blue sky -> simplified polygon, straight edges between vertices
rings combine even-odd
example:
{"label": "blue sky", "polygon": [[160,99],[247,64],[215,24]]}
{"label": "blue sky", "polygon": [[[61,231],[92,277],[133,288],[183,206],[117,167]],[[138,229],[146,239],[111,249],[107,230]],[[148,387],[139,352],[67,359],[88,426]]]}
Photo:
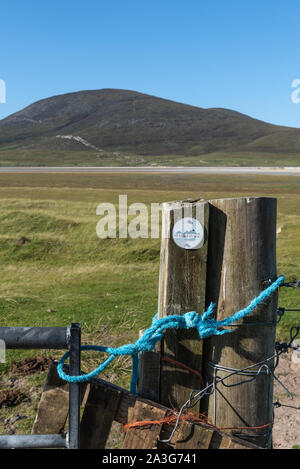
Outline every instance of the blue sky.
{"label": "blue sky", "polygon": [[300,79],[300,2],[295,0],[278,1],[270,0],[216,0],[212,2],[199,0],[138,0],[87,0],[83,1],[71,0],[12,0],[0,4],[0,79],[4,80],[7,88],[6,103],[0,103],[0,119],[19,110],[37,100],[58,94],[88,89],[113,88],[130,89],[202,107],[222,107],[236,110],[260,119],[277,124],[300,127],[300,104],[293,103],[291,99],[293,79]]}

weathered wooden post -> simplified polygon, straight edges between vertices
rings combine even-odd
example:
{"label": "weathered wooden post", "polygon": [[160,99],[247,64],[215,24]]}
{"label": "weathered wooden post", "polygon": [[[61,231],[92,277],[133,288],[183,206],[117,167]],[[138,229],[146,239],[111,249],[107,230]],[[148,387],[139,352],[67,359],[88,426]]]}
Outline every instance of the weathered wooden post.
{"label": "weathered wooden post", "polygon": [[[216,319],[220,320],[247,306],[253,298],[269,285],[265,281],[276,279],[276,198],[250,197],[246,198],[224,199],[210,201],[209,246],[206,294],[207,304],[211,301],[217,303]],[[217,391],[209,397],[207,401],[202,403],[201,411],[208,410],[208,414],[218,428],[235,428],[232,432],[262,447],[271,447],[271,434],[273,415],[273,374],[267,374],[265,367],[256,379],[254,374],[234,375],[217,386]],[[232,370],[239,370],[265,360],[274,354],[275,332],[275,321],[277,306],[277,294],[261,306],[249,317],[245,317],[241,326],[235,328],[235,332],[219,336],[214,336],[204,341],[205,370],[209,382],[218,377],[222,378]],[[251,382],[234,386],[242,381],[253,379]],[[262,427],[255,430],[246,427]],[[260,366],[252,368],[255,373]],[[268,364],[272,366],[272,359]]]}
{"label": "weathered wooden post", "polygon": [[[159,318],[169,315],[179,314],[181,315],[189,311],[204,312],[205,298],[207,259],[209,204],[202,199],[164,203],[162,211],[162,231],[158,310]],[[189,397],[191,390],[201,388],[201,380],[197,375],[173,363],[165,361],[165,357],[175,360],[201,373],[202,366],[202,343],[196,330],[168,330],[160,346],[160,353],[154,353],[148,356],[148,367],[144,369],[152,381],[155,391],[151,397],[162,404],[179,408]],[[152,373],[149,373],[149,360],[152,361]]]}
{"label": "weathered wooden post", "polygon": [[[158,310],[159,318],[175,314],[183,314],[190,311],[204,312],[205,303],[209,209],[209,203],[201,199],[164,203],[162,210],[162,231]],[[168,406],[174,406],[178,408],[188,399],[192,390],[201,388],[201,379],[195,374],[181,367],[165,361],[166,357],[181,363],[201,373],[202,369],[202,343],[196,330],[169,330],[154,352],[145,353],[141,358],[140,365],[140,373],[139,392],[142,396]]]}

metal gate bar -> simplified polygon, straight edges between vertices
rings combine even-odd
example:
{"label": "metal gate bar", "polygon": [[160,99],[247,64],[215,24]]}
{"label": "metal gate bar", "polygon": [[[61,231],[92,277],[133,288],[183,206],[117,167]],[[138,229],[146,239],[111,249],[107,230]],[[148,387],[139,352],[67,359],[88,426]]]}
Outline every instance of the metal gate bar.
{"label": "metal gate bar", "polygon": [[[73,323],[68,327],[0,327],[0,340],[4,341],[6,349],[69,349],[70,353],[70,375],[80,375],[81,325],[77,323]],[[80,383],[69,383],[69,433],[64,435],[59,434],[55,435],[10,435],[0,436],[0,449],[11,448],[60,448],[79,449],[80,411]]]}
{"label": "metal gate bar", "polygon": [[69,448],[67,439],[67,435],[62,435],[56,434],[58,435],[10,435],[0,436],[0,449],[12,449],[25,448]]}
{"label": "metal gate bar", "polygon": [[45,348],[52,349],[64,349],[69,348],[70,337],[70,330],[72,326],[67,327],[0,327],[0,338],[6,343],[6,348],[13,349],[41,349]]}
{"label": "metal gate bar", "polygon": [[[80,383],[69,383],[69,443],[68,447],[71,449],[79,449],[80,415]],[[79,376],[81,371],[80,369],[81,351],[81,325],[76,323],[77,324],[72,323],[70,331],[70,376]]]}

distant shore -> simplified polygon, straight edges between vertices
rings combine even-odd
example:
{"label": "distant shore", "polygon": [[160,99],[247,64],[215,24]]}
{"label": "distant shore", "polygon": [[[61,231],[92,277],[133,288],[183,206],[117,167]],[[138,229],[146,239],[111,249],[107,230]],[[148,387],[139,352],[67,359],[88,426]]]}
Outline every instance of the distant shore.
{"label": "distant shore", "polygon": [[300,176],[300,167],[218,167],[153,167],[151,166],[145,167],[65,167],[0,167],[0,173],[150,173],[154,173],[199,174],[222,174],[226,175],[243,174],[261,175]]}

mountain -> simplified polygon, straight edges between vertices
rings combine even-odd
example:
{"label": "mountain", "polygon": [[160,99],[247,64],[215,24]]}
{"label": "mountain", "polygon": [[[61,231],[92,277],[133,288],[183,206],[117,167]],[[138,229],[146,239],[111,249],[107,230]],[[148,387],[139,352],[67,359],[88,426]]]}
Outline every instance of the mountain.
{"label": "mountain", "polygon": [[216,108],[204,109],[132,91],[112,89],[103,89],[65,94],[41,100],[0,121],[0,164],[39,164],[43,165],[60,164],[79,164],[83,165],[96,164],[128,165],[133,164],[170,164],[174,163],[189,164],[206,159],[209,163],[221,155],[226,161],[226,154],[229,161],[236,157],[238,165],[241,158],[252,161],[276,161],[280,159],[300,161],[300,130],[266,123],[231,110]]}

